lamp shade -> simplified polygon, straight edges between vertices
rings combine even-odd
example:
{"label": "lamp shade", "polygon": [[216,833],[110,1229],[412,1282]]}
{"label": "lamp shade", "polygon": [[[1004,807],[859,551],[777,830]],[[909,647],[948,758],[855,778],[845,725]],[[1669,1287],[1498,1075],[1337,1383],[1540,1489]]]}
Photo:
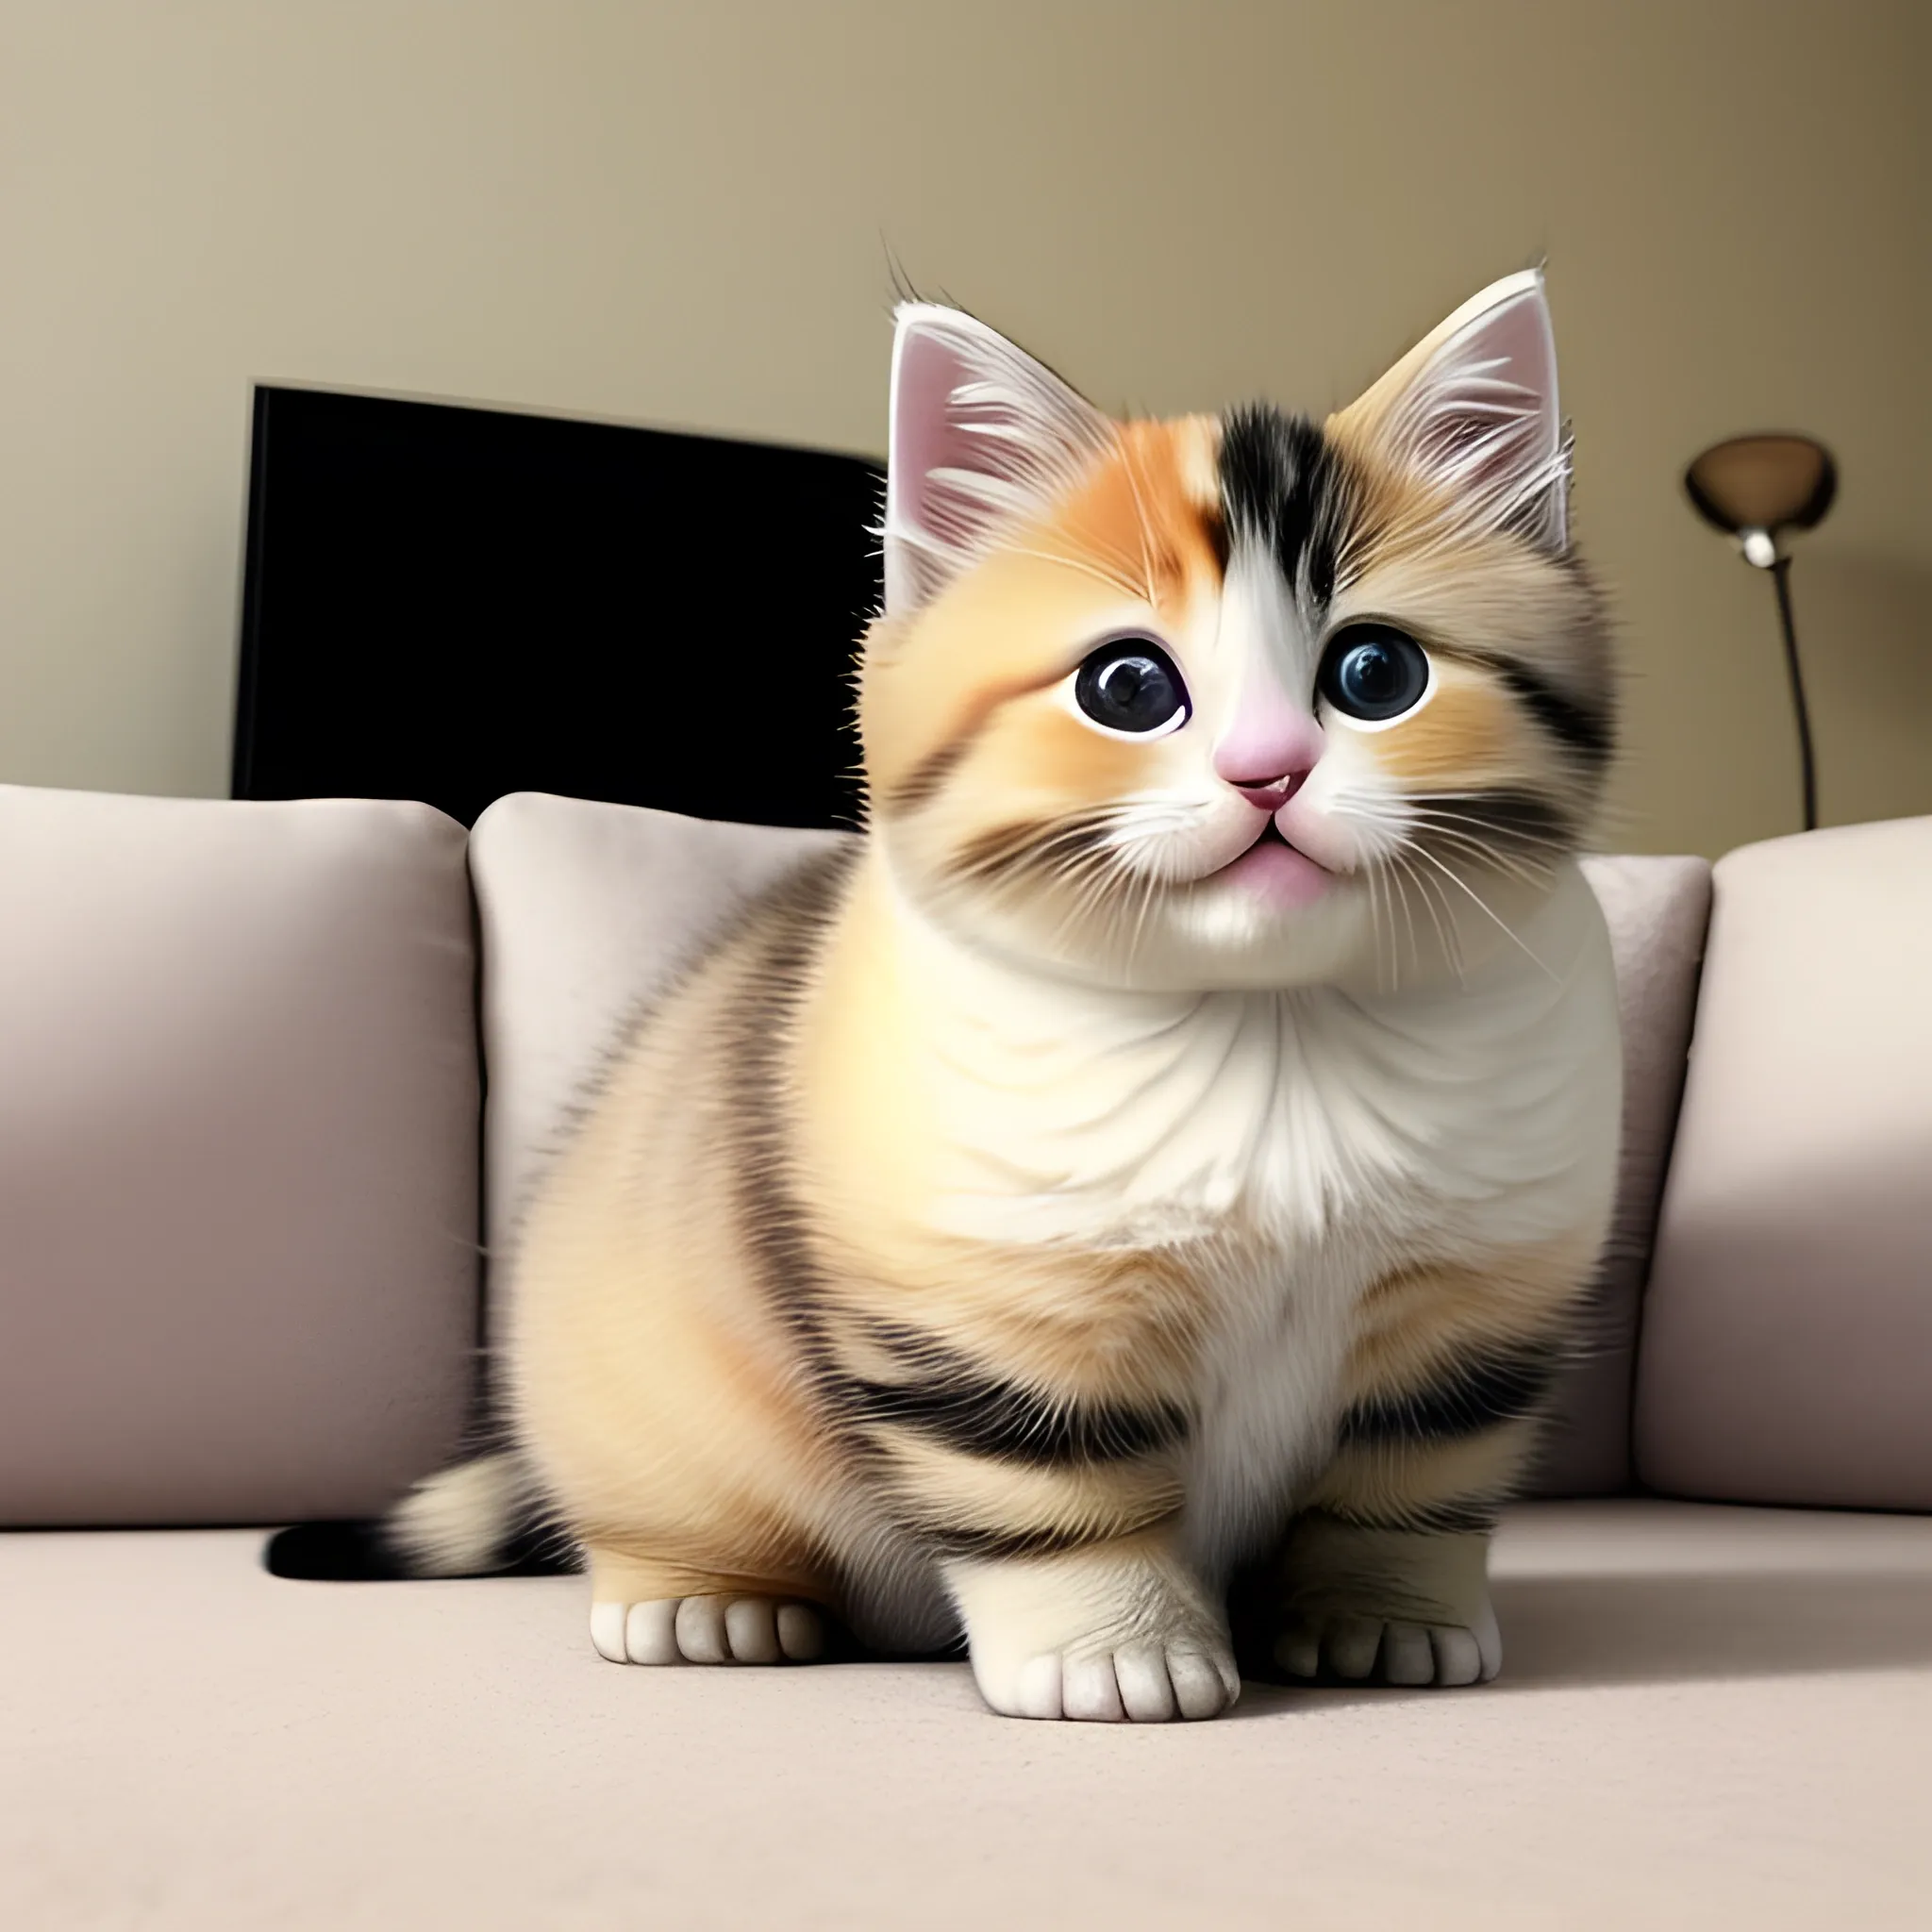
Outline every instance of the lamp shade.
{"label": "lamp shade", "polygon": [[1833,501],[1837,485],[1837,469],[1829,452],[1812,439],[1793,434],[1756,434],[1727,440],[1706,450],[1693,460],[1685,474],[1685,488],[1694,508],[1711,524],[1731,534],[1753,530],[1774,533],[1786,528],[1810,528],[1822,519]]}

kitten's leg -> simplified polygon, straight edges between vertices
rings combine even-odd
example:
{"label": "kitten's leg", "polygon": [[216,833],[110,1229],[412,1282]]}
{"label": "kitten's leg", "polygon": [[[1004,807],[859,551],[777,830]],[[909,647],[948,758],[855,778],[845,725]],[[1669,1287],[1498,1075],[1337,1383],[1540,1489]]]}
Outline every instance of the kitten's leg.
{"label": "kitten's leg", "polygon": [[[1051,1271],[1027,1255],[1002,1278],[993,1256],[961,1300],[979,1324],[936,1333],[910,1326],[903,1314],[848,1319],[837,1334],[849,1423],[863,1435],[884,1503],[910,1541],[930,1550],[963,1624],[974,1674],[988,1705],[1004,1715],[1145,1721],[1211,1717],[1235,1700],[1240,1685],[1224,1603],[1179,1553],[1193,1338],[1181,1315],[1185,1283],[1152,1279],[1142,1263],[1058,1259]],[[1003,1326],[984,1312],[1004,1292],[1014,1313]],[[1078,1322],[1041,1313],[1082,1309]],[[1108,1326],[1092,1309],[1116,1311]]]}
{"label": "kitten's leg", "polygon": [[[1536,1422],[1528,1413],[1482,1418],[1469,1397],[1451,1422],[1422,1401],[1383,1407],[1374,1426],[1361,1422],[1304,1504],[1276,1556],[1271,1580],[1274,1660],[1293,1676],[1313,1677],[1324,1668],[1341,1676],[1404,1685],[1460,1685],[1493,1679],[1501,1665],[1501,1642],[1486,1579],[1490,1534],[1502,1502],[1514,1491],[1534,1446]],[[1516,1407],[1520,1397],[1497,1395],[1496,1406]]]}
{"label": "kitten's leg", "polygon": [[820,1607],[790,1587],[755,1578],[698,1571],[682,1564],[656,1561],[592,1544],[589,1548],[592,1598],[590,1628],[593,1646],[608,1660],[641,1664],[804,1662],[818,1657],[824,1648],[824,1626]]}
{"label": "kitten's leg", "polygon": [[1158,1721],[1212,1717],[1236,1701],[1240,1683],[1224,1612],[1174,1551],[1170,1533],[1158,1528],[1047,1555],[955,1558],[945,1565],[946,1579],[964,1619],[975,1679],[988,1704],[1002,1714],[1045,1719]]}
{"label": "kitten's leg", "polygon": [[1269,1580],[1273,1659],[1294,1676],[1337,1675],[1407,1685],[1457,1685],[1490,1680],[1501,1667],[1501,1645],[1487,1582],[1488,1543],[1500,1507],[1517,1489],[1534,1452],[1541,1411],[1568,1347],[1569,1315],[1602,1235],[1594,1224],[1564,1241],[1495,1255],[1478,1268],[1405,1268],[1368,1291],[1360,1305],[1361,1327],[1350,1359],[1339,1449],[1290,1527]]}
{"label": "kitten's leg", "polygon": [[1501,1641],[1487,1585],[1488,1531],[1411,1529],[1375,1526],[1309,1510],[1294,1521],[1277,1559],[1272,1659],[1291,1677],[1316,1678],[1324,1669],[1344,1678],[1409,1686],[1456,1686],[1490,1681],[1501,1667]]}

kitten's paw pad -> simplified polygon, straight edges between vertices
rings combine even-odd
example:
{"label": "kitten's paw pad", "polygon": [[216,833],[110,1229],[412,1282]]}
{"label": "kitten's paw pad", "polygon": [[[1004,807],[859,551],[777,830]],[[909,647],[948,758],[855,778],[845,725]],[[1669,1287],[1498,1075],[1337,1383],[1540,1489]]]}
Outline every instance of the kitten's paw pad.
{"label": "kitten's paw pad", "polygon": [[1197,1649],[1146,1640],[1095,1652],[1055,1652],[1037,1656],[1022,1663],[1007,1684],[981,1684],[990,1705],[1002,1714],[1046,1720],[1149,1723],[1212,1718],[1233,1704],[1240,1693],[1240,1680],[1232,1651]]}
{"label": "kitten's paw pad", "polygon": [[1374,1616],[1341,1614],[1320,1620],[1293,1620],[1276,1637],[1274,1659],[1290,1676],[1312,1680],[1326,1673],[1350,1681],[1374,1681],[1395,1686],[1461,1686],[1492,1680],[1501,1667],[1500,1637],[1492,1615],[1485,1615],[1474,1627],[1398,1621]]}
{"label": "kitten's paw pad", "polygon": [[599,1655],[611,1661],[642,1664],[772,1664],[818,1658],[824,1647],[824,1627],[819,1611],[808,1603],[767,1597],[709,1595],[636,1603],[604,1602],[593,1604],[591,1614],[591,1639]]}

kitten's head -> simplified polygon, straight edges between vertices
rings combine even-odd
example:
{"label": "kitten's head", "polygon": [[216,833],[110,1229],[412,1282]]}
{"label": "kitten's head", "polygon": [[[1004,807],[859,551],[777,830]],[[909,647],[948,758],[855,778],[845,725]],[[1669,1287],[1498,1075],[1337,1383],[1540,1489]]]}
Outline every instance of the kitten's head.
{"label": "kitten's head", "polygon": [[1566,451],[1541,276],[1532,272],[1497,283],[1457,312],[1353,404],[1321,425],[1262,407],[1164,422],[1114,422],[1005,339],[961,312],[918,304],[899,310],[893,364],[883,612],[867,636],[860,705],[872,825],[904,891],[951,930],[1058,971],[1125,986],[1206,988],[1436,977],[1522,917],[1583,836],[1599,798],[1611,742],[1612,677],[1600,603],[1569,548]]}

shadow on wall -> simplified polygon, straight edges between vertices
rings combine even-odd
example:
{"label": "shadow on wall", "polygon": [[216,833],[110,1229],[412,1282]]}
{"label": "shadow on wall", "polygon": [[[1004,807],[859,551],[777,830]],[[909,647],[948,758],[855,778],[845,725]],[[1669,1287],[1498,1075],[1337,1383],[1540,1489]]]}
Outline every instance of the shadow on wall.
{"label": "shadow on wall", "polygon": [[[1798,551],[1790,577],[1798,635],[1817,741],[1821,820],[1825,825],[1932,814],[1932,571],[1894,557],[1818,548]],[[1768,582],[1763,589],[1767,673],[1782,678],[1774,606]]]}

